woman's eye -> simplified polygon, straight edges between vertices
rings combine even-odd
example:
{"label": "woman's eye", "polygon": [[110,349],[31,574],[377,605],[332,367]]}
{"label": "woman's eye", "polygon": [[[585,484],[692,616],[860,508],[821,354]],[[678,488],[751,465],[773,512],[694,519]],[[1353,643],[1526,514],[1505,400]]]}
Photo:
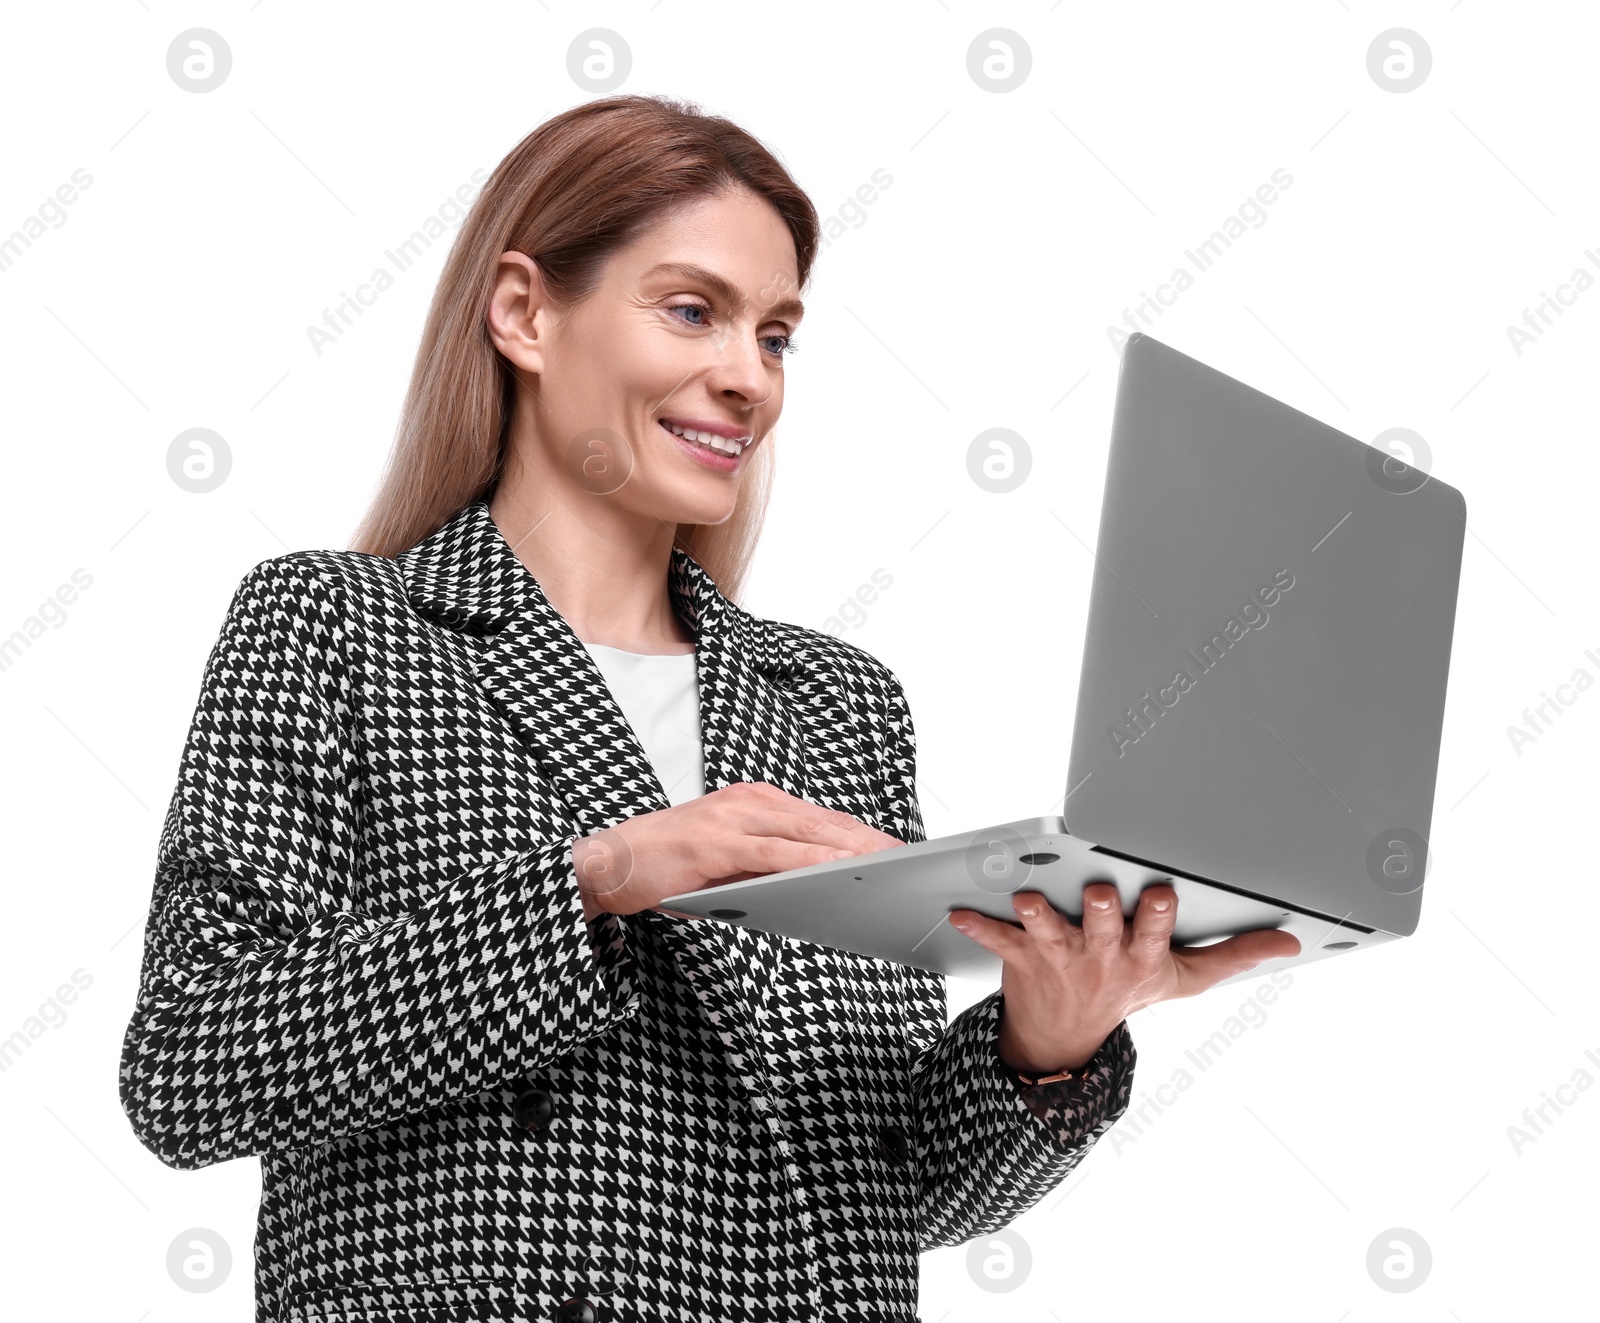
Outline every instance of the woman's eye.
{"label": "woman's eye", "polygon": [[[687,303],[668,306],[670,311],[690,311],[697,312],[703,315],[708,314],[710,310],[698,304]],[[703,321],[689,323],[696,326],[705,325]]]}
{"label": "woman's eye", "polygon": [[[795,336],[778,334],[761,337],[763,341],[771,342],[776,341],[781,342],[777,348],[769,347],[767,351],[775,357],[779,357],[796,352],[798,346]],[[693,312],[701,315],[701,320],[690,320],[688,324],[697,327],[705,327],[712,310],[698,303],[681,303],[668,306],[668,311],[687,313]]]}

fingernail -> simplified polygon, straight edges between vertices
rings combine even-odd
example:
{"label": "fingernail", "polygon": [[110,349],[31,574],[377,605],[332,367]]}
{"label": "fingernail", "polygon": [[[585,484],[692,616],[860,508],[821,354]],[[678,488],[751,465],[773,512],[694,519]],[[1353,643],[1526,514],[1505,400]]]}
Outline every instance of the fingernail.
{"label": "fingernail", "polygon": [[844,859],[852,856],[855,852],[847,848],[832,850],[831,857],[835,860]]}
{"label": "fingernail", "polygon": [[970,932],[972,925],[968,919],[951,919],[952,926],[963,932]]}

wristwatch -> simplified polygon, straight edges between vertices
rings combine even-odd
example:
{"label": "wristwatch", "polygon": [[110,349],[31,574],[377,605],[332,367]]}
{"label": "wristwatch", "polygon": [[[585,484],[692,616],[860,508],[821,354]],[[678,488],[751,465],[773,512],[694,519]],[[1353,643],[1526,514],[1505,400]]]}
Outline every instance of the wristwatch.
{"label": "wristwatch", "polygon": [[1013,1073],[1018,1082],[1024,1086],[1029,1087],[1057,1082],[1068,1081],[1077,1077],[1085,1069],[1081,1067],[1079,1071],[1066,1071],[1038,1077],[1032,1077],[1020,1071],[1014,1071]]}

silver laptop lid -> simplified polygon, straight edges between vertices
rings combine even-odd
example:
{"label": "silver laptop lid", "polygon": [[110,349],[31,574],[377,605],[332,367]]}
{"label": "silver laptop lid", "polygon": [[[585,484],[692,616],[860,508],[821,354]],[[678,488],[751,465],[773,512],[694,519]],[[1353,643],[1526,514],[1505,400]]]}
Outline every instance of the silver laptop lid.
{"label": "silver laptop lid", "polygon": [[1460,491],[1140,333],[1130,337],[1122,356],[1063,816],[1072,834],[1115,852],[1366,927],[1407,936],[1416,928],[1431,820],[1466,514]]}

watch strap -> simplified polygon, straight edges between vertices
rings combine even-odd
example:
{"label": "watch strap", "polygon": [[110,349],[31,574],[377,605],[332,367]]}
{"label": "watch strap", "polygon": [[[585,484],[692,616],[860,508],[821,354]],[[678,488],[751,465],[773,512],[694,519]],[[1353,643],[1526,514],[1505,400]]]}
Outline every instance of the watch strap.
{"label": "watch strap", "polygon": [[1019,1083],[1027,1087],[1031,1087],[1058,1082],[1069,1081],[1077,1077],[1080,1071],[1064,1071],[1042,1076],[1034,1077],[1020,1071],[1015,1071],[1014,1074]]}

